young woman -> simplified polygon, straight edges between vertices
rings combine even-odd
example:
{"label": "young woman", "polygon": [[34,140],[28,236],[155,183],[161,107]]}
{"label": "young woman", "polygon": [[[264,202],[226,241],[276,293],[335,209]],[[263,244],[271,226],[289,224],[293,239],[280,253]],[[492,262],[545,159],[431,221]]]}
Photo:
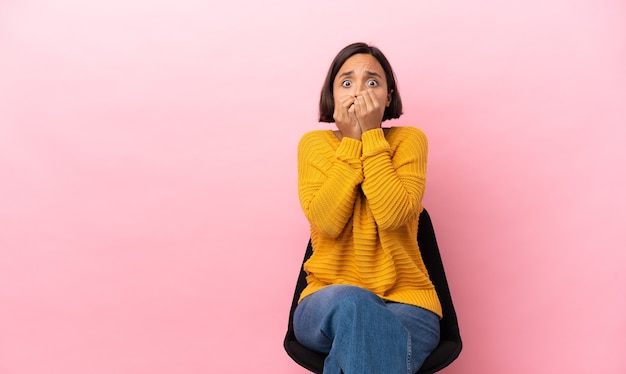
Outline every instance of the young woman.
{"label": "young woman", "polygon": [[354,43],[341,50],[330,66],[321,94],[320,105],[320,122],[335,122],[337,131],[321,130],[309,132],[302,137],[298,150],[298,186],[301,205],[310,223],[313,254],[305,265],[308,285],[302,293],[294,317],[294,331],[300,343],[314,350],[328,354],[324,367],[325,374],[415,373],[438,343],[441,306],[422,260],[416,239],[418,222],[425,185],[427,153],[427,141],[422,131],[413,127],[382,127],[382,121],[401,117],[402,105],[392,68],[386,58],[378,48],[362,43]]}

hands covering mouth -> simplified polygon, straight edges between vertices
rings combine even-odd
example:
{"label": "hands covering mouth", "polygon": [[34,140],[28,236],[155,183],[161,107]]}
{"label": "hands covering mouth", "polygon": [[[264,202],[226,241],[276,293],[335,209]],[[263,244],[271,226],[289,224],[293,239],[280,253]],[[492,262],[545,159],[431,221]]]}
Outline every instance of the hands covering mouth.
{"label": "hands covering mouth", "polygon": [[360,140],[362,133],[375,128],[380,128],[385,108],[376,97],[373,89],[368,89],[355,96],[349,95],[342,96],[339,100],[339,105],[335,105],[334,116],[335,122],[342,135]]}

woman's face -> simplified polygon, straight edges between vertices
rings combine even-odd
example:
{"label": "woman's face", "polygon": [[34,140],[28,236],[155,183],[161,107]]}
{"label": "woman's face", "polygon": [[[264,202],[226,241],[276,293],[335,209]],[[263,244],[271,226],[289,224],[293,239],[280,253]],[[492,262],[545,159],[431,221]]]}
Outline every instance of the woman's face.
{"label": "woman's face", "polygon": [[349,96],[356,97],[369,88],[382,107],[388,107],[391,101],[391,95],[388,91],[386,77],[384,70],[376,58],[369,54],[355,54],[346,60],[339,70],[334,80],[333,87],[333,94],[336,108],[342,102],[342,98]]}

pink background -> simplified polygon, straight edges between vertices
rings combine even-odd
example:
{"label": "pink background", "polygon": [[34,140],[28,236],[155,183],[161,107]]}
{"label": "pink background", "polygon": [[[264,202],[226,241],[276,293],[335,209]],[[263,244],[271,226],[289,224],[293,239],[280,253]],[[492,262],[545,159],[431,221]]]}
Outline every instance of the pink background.
{"label": "pink background", "polygon": [[420,126],[431,140],[426,205],[433,219],[457,310],[465,346],[461,356],[445,373],[626,373],[626,241],[624,231],[626,223],[626,4],[621,0],[431,1],[289,1],[3,0],[0,11],[0,374],[156,373],[305,373],[283,351],[282,345],[293,288],[308,236],[308,225],[301,212],[296,191],[296,145],[303,132],[331,126],[316,123],[318,94],[328,65],[340,48],[356,40],[374,43],[385,52],[396,70],[406,115],[390,124]]}

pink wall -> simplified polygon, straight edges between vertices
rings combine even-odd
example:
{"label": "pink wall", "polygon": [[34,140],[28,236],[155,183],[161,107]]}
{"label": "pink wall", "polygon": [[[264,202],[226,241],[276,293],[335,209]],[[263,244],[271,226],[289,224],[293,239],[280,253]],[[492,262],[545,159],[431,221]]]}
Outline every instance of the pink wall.
{"label": "pink wall", "polygon": [[295,148],[302,132],[322,127],[315,121],[318,93],[328,64],[341,46],[360,40],[380,45],[395,66],[406,108],[404,116],[393,124],[420,126],[430,138],[429,182],[425,204],[433,218],[459,317],[465,346],[462,356],[444,373],[626,373],[625,235],[626,189],[626,5],[619,0],[433,1],[348,1],[192,2],[135,0],[75,1],[3,0],[0,11],[0,374],[152,373],[305,373],[284,354],[282,342],[291,294],[309,232],[297,200]]}

